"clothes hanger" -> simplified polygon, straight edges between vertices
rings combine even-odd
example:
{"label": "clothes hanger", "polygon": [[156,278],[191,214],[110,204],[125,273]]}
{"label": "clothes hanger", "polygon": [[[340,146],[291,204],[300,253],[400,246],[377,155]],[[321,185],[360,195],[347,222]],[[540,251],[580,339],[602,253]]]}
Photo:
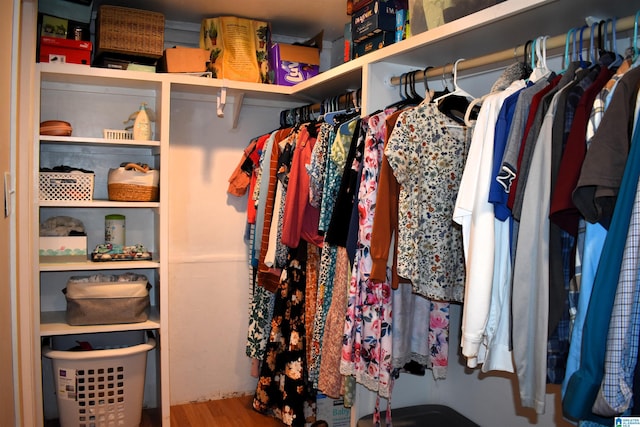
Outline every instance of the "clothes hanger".
{"label": "clothes hanger", "polygon": [[569,49],[571,40],[576,30],[576,28],[571,28],[567,33],[565,41],[565,47],[563,63],[564,67],[560,72],[559,70],[559,74],[564,74],[569,69],[569,65],[571,61],[571,59],[569,55]]}
{"label": "clothes hanger", "polygon": [[471,99],[475,99],[475,97],[467,92],[459,86],[457,82],[457,67],[459,63],[465,59],[461,58],[454,63],[452,71],[453,83],[453,91],[452,91],[434,99],[433,102],[437,104],[439,111],[461,125],[465,125],[465,121],[464,119]]}
{"label": "clothes hanger", "polygon": [[584,30],[589,27],[585,25],[580,28],[580,34],[579,53],[578,55],[579,59],[581,68],[586,68],[590,65],[583,59],[583,36]]}
{"label": "clothes hanger", "polygon": [[353,91],[352,101],[354,105],[355,110],[359,112],[361,108],[361,88],[358,88],[354,93]]}
{"label": "clothes hanger", "polygon": [[434,99],[433,102],[438,102],[444,99],[449,96],[456,95],[471,99],[474,99],[475,97],[467,92],[465,90],[458,86],[457,81],[457,67],[460,62],[466,60],[463,58],[459,58],[461,59],[456,60],[453,66],[452,75],[453,73],[453,83],[454,89],[452,92],[444,94],[441,96]]}
{"label": "clothes hanger", "polygon": [[[355,111],[355,109],[352,109],[349,103],[349,99],[351,98],[351,93],[349,92],[342,95],[335,97],[336,106],[336,110],[326,114],[324,118],[325,122],[336,125],[349,120],[353,118],[359,114],[359,111]],[[340,107],[340,98],[343,98],[345,103],[341,109]]]}
{"label": "clothes hanger", "polygon": [[419,103],[423,101],[424,99],[422,96],[417,93],[416,86],[416,73],[419,71],[412,71],[410,74],[410,86],[411,98],[415,101],[413,102]]}
{"label": "clothes hanger", "polygon": [[[616,60],[615,54],[604,49],[602,34],[602,27],[605,21],[601,19],[601,21],[592,23],[590,27],[589,52],[589,59],[591,62],[590,68],[592,69],[597,66],[601,66],[607,63],[611,64],[612,62]],[[595,38],[597,32],[597,41]],[[607,68],[611,68],[610,64]]]}
{"label": "clothes hanger", "polygon": [[[532,64],[535,59],[535,67],[529,77],[529,81],[534,83],[542,79],[547,77],[551,74],[551,70],[548,68],[546,60],[546,41],[550,36],[542,36],[535,39],[534,44],[535,49],[532,48]],[[535,58],[533,55],[533,50],[535,50]]]}
{"label": "clothes hanger", "polygon": [[389,105],[385,108],[392,108],[401,109],[414,106],[418,104],[414,98],[410,97],[407,91],[408,80],[410,79],[409,74],[412,74],[412,71],[407,73],[402,73],[400,77],[399,92],[400,100]]}
{"label": "clothes hanger", "polygon": [[599,27],[599,22],[595,22],[591,24],[590,28],[589,49],[588,53],[589,53],[588,57],[592,64],[592,65],[597,63],[600,56],[600,49],[596,48],[595,44],[596,42],[601,43],[601,34],[598,35],[597,41],[595,37],[596,32]]}
{"label": "clothes hanger", "polygon": [[[480,107],[486,98],[490,95],[496,92],[491,92],[483,95],[481,97],[472,99],[469,104],[465,112],[464,119],[464,124],[469,127],[472,127],[475,123],[476,120],[471,117],[475,112],[476,118],[479,111]],[[526,63],[528,45],[529,46],[532,44],[533,40],[528,40],[525,44],[523,53],[524,57],[524,63]],[[518,46],[515,46],[513,55],[517,64],[517,52]]]}
{"label": "clothes hanger", "polygon": [[450,92],[445,79],[445,73],[446,63],[443,69],[442,80],[444,88],[440,91],[435,91],[429,88],[428,82],[427,71],[435,67],[431,66],[427,66],[423,71],[423,81],[425,88],[425,94],[424,98],[422,102],[425,103],[431,102],[435,98],[440,97],[445,94]]}
{"label": "clothes hanger", "polygon": [[451,90],[449,89],[447,80],[445,76],[446,70],[446,66],[450,63],[447,63],[443,66],[441,80],[442,81],[443,89],[441,92],[441,95],[435,96],[434,99],[442,96],[451,92]]}
{"label": "clothes hanger", "polygon": [[[604,24],[604,45],[608,47],[609,51],[616,56],[616,58],[613,63],[609,65],[609,68],[619,68],[623,63],[625,58],[618,52],[617,43],[617,39],[616,24],[617,18],[613,17],[606,20]],[[612,39],[608,40],[608,28],[610,22],[611,24],[611,38]]]}
{"label": "clothes hanger", "polygon": [[525,44],[525,45],[523,53],[523,62],[526,63],[527,63],[527,58],[529,57],[530,53],[530,51],[532,48],[534,40],[533,39],[529,39]]}
{"label": "clothes hanger", "polygon": [[429,87],[427,74],[428,70],[434,68],[433,66],[428,66],[424,68],[423,73],[423,82],[425,89],[425,94],[423,98],[425,100],[422,102],[429,102],[433,97],[433,92]]}
{"label": "clothes hanger", "polygon": [[334,97],[326,98],[323,102],[323,113],[319,118],[329,124],[335,124],[333,120],[336,112],[337,112],[336,99],[335,95]]}

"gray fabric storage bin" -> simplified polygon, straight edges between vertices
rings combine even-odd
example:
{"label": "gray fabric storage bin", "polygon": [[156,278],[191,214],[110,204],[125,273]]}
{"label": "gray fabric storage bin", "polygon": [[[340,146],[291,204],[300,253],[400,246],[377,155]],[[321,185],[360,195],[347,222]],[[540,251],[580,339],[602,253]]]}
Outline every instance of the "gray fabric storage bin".
{"label": "gray fabric storage bin", "polygon": [[[452,427],[478,427],[480,426],[451,408],[443,405],[431,404],[426,404],[401,408],[392,408],[391,414],[394,427],[419,427],[432,426],[437,427],[441,426]],[[357,427],[373,427],[373,415],[368,415],[361,418],[357,423]],[[381,411],[381,426],[386,427],[385,423],[386,411]]]}
{"label": "gray fabric storage bin", "polygon": [[121,275],[108,275],[78,276],[72,277],[67,281],[67,286],[63,291],[67,302],[66,313],[66,319],[68,324],[76,326],[83,325],[94,325],[143,322],[147,320],[150,303],[149,291],[150,287],[146,276],[132,273],[126,273]]}

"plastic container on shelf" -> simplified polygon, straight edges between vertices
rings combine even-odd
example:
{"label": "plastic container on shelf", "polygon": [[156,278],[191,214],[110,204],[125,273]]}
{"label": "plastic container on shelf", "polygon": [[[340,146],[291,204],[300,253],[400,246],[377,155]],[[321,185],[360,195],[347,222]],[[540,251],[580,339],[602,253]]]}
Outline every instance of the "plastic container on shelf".
{"label": "plastic container on shelf", "polygon": [[84,173],[77,171],[69,173],[63,172],[39,172],[39,199],[50,201],[90,201],[93,199],[94,183],[94,173]]}
{"label": "plastic container on shelf", "polygon": [[[153,349],[157,343],[152,335],[145,338],[145,331],[129,331],[120,333],[91,334],[79,336],[71,336],[53,337],[50,345],[44,345],[41,353],[52,361],[55,390],[61,427],[105,427],[109,426],[128,427],[139,427],[142,417],[143,399],[147,357],[147,352]],[[81,342],[79,337],[89,342],[94,350],[81,351],[65,349],[74,341]]]}
{"label": "plastic container on shelf", "polygon": [[133,131],[129,130],[104,129],[103,130],[103,136],[105,139],[120,140],[133,140]]}

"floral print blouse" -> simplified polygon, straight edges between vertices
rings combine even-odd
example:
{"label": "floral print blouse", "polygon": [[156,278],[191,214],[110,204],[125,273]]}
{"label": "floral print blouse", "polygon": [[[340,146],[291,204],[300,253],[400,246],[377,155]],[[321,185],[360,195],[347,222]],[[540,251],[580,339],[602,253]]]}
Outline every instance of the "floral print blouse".
{"label": "floral print blouse", "polygon": [[414,292],[433,300],[462,302],[464,295],[465,273],[461,231],[451,220],[471,134],[466,127],[461,126],[439,111],[436,103],[424,103],[400,114],[384,151],[395,176],[401,187],[399,199],[398,254],[398,274],[411,281]]}

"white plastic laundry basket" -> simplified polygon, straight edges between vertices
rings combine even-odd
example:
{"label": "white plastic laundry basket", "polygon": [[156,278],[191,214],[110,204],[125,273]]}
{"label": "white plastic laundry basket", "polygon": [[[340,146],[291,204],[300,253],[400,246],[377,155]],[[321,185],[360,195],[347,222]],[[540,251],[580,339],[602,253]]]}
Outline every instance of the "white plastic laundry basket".
{"label": "white plastic laundry basket", "polygon": [[75,351],[57,350],[45,344],[42,355],[52,360],[56,396],[61,427],[138,427],[141,421],[147,356],[147,352],[153,349],[156,343],[154,338],[150,336],[144,342],[126,347],[116,348],[109,344],[98,349],[87,351]]}

